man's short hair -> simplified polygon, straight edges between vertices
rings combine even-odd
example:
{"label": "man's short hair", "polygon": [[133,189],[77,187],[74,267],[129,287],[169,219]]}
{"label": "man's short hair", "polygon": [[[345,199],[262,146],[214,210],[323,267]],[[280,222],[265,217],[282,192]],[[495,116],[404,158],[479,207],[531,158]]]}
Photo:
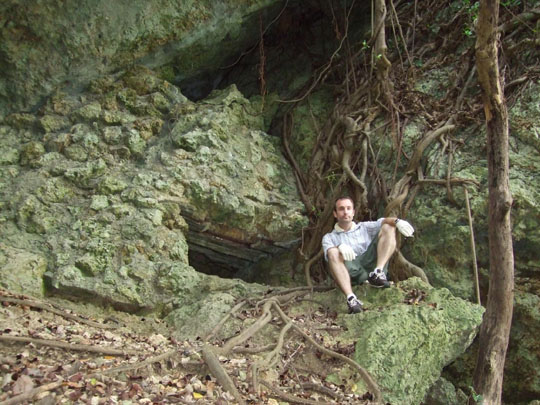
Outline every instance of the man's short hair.
{"label": "man's short hair", "polygon": [[337,198],[334,203],[334,211],[336,211],[336,205],[338,201],[342,200],[346,200],[346,199],[350,200],[353,206],[353,210],[354,208],[354,201],[350,196],[346,195],[345,195]]}

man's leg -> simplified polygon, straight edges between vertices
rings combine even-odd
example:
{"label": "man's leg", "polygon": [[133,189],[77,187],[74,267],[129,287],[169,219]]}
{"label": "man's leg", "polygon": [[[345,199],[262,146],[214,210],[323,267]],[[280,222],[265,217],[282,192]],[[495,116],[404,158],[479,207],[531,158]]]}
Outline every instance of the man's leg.
{"label": "man's leg", "polygon": [[335,280],[338,286],[347,297],[352,293],[352,289],[350,277],[348,270],[345,265],[344,260],[337,248],[330,248],[327,253],[329,266],[331,273]]}
{"label": "man's leg", "polygon": [[349,313],[357,313],[361,312],[363,303],[357,299],[356,295],[352,292],[351,279],[350,275],[343,258],[337,248],[330,248],[327,252],[330,271],[338,286],[347,297],[347,304]]}
{"label": "man's leg", "polygon": [[387,224],[383,224],[379,232],[378,238],[377,249],[377,257],[376,268],[383,269],[386,264],[390,259],[392,255],[396,249],[396,234],[395,227]]}
{"label": "man's leg", "polygon": [[384,224],[379,231],[377,239],[373,240],[367,250],[362,257],[362,263],[365,268],[375,269],[369,273],[368,279],[369,285],[379,288],[388,288],[392,284],[387,280],[386,271],[386,267],[390,259],[396,248],[396,237],[395,228],[388,224]]}

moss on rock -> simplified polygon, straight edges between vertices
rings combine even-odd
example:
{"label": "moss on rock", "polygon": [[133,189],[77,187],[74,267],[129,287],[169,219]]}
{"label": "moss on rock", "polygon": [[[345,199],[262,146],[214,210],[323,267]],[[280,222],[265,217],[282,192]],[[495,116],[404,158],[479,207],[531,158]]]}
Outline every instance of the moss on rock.
{"label": "moss on rock", "polygon": [[[442,369],[467,349],[474,339],[482,319],[483,308],[455,297],[447,289],[434,289],[417,279],[413,278],[399,284],[399,288],[379,291],[377,301],[365,306],[370,310],[346,320],[349,333],[357,337],[355,359],[370,372],[381,388],[385,401],[397,404],[419,404],[429,389],[440,376]],[[426,297],[416,305],[403,304],[403,297],[423,291]],[[382,299],[385,306],[379,306]]]}

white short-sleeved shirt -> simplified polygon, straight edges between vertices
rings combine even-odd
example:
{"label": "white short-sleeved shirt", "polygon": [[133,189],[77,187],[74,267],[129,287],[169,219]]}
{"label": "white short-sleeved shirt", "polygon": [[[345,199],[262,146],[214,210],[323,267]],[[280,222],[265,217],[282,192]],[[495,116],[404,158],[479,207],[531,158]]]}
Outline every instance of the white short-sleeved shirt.
{"label": "white short-sleeved shirt", "polygon": [[344,243],[352,247],[355,253],[359,255],[363,254],[367,249],[372,240],[377,236],[380,229],[381,229],[384,218],[380,218],[376,221],[370,221],[355,223],[353,222],[350,230],[348,231],[339,230],[335,228],[332,232],[325,234],[322,240],[325,260],[328,261],[327,253],[328,249],[339,246],[339,245]]}

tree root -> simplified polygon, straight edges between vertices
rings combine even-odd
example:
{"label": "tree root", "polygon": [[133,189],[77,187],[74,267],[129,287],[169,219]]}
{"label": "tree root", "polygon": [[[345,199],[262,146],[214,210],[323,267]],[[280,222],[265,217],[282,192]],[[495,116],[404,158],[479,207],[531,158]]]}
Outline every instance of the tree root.
{"label": "tree root", "polygon": [[[259,393],[259,383],[268,387],[267,383],[259,380],[260,373],[275,366],[280,358],[279,354],[283,349],[287,333],[292,329],[317,350],[330,357],[335,358],[353,367],[365,383],[366,386],[375,399],[376,403],[380,403],[381,393],[377,385],[368,372],[353,360],[341,354],[326,348],[318,343],[300,328],[283,311],[280,306],[313,291],[304,287],[277,292],[274,296],[261,300],[257,305],[262,304],[261,314],[255,322],[234,337],[230,339],[221,347],[211,347],[206,343],[203,349],[203,358],[220,384],[234,396],[239,395],[232,381],[218,361],[216,354],[227,356],[231,353],[249,353],[253,354],[271,350],[265,356],[251,364],[251,384],[254,392]],[[275,344],[252,348],[240,347],[246,341],[254,337],[264,327],[273,320],[272,311],[276,311],[282,324],[280,331]],[[274,394],[283,399],[287,396],[287,401],[297,403],[322,403],[317,401],[313,402],[283,393],[276,388]],[[328,392],[323,386],[318,391],[335,398],[337,394]]]}
{"label": "tree root", "polygon": [[263,312],[259,319],[249,327],[237,336],[234,337],[228,340],[226,344],[222,348],[218,349],[219,354],[225,355],[229,354],[234,347],[239,345],[249,339],[253,336],[263,327],[271,321],[272,317],[270,310],[273,301],[268,300],[263,307]]}
{"label": "tree root", "polygon": [[203,345],[202,354],[203,358],[211,372],[221,386],[233,396],[239,405],[244,405],[245,401],[244,400],[238,391],[232,380],[225,370],[221,365],[216,355],[210,345]]}
{"label": "tree root", "polygon": [[407,260],[400,251],[397,251],[392,260],[393,264],[392,268],[400,269],[399,274],[395,271],[392,272],[392,277],[398,281],[406,279],[414,276],[418,277],[428,284],[430,284],[428,279],[423,269],[415,265]]}
{"label": "tree root", "polygon": [[316,255],[309,259],[304,265],[304,272],[306,280],[307,286],[312,288],[313,284],[311,280],[311,268],[314,263],[322,258],[324,253],[323,249],[321,248]]}
{"label": "tree root", "polygon": [[322,386],[318,384],[310,383],[300,383],[301,388],[305,390],[316,391],[334,399],[340,401],[343,397],[344,396],[326,387]]}
{"label": "tree root", "polygon": [[261,384],[268,388],[274,396],[290,403],[300,404],[305,405],[331,405],[327,402],[324,402],[306,399],[302,398],[289,394],[283,392],[273,385],[266,381],[262,380]]}
{"label": "tree root", "polygon": [[258,384],[258,372],[264,370],[271,368],[277,363],[279,353],[283,347],[285,335],[292,326],[292,322],[289,322],[282,328],[279,336],[278,341],[273,350],[263,359],[257,361],[253,364],[252,369],[252,383],[254,391],[257,392],[259,391]]}
{"label": "tree root", "polygon": [[467,187],[464,187],[465,199],[468,218],[470,233],[470,237],[472,258],[473,264],[474,274],[475,288],[477,299],[478,305],[481,305],[481,301],[479,283],[478,269],[477,262],[475,242],[473,225],[470,204],[469,200],[469,196]]}
{"label": "tree root", "polygon": [[0,297],[0,301],[19,305],[24,306],[41,309],[50,312],[68,319],[94,327],[104,329],[115,329],[119,327],[116,325],[112,325],[104,324],[85,319],[80,317],[57,309],[48,304],[45,303],[27,300],[23,300],[9,297]]}
{"label": "tree root", "polygon": [[226,322],[229,318],[233,315],[246,304],[246,301],[241,301],[233,307],[226,316],[221,319],[220,321],[212,330],[203,340],[205,341],[209,341],[212,337],[216,335]]}
{"label": "tree root", "polygon": [[274,307],[282,319],[287,324],[291,322],[294,330],[306,339],[311,344],[323,353],[329,356],[340,360],[348,364],[358,371],[361,377],[370,391],[373,395],[376,403],[380,403],[382,399],[382,396],[377,384],[366,370],[353,360],[341,354],[326,348],[318,343],[310,336],[292,322],[289,318],[275,302]]}
{"label": "tree root", "polygon": [[0,401],[0,405],[14,405],[22,403],[26,401],[30,401],[36,396],[44,392],[51,391],[59,387],[64,384],[64,380],[60,380],[54,382],[48,383],[35,388],[27,392],[20,394],[9,399],[1,402]]}
{"label": "tree root", "polygon": [[318,285],[320,286],[315,286],[311,287],[307,286],[297,287],[290,288],[277,290],[272,292],[267,295],[267,299],[268,298],[280,295],[284,295],[289,294],[295,292],[323,292],[332,290],[336,287],[330,286],[324,286]]}
{"label": "tree root", "polygon": [[83,351],[97,353],[114,356],[121,356],[136,355],[140,353],[132,350],[121,350],[111,349],[99,346],[78,344],[73,344],[50,340],[31,338],[14,336],[4,335],[0,335],[0,341],[11,343],[29,343],[37,345],[64,349],[78,351]]}
{"label": "tree root", "polygon": [[136,370],[150,365],[156,363],[160,362],[173,356],[178,353],[178,349],[174,349],[156,356],[148,358],[143,361],[132,364],[125,366],[121,366],[103,370],[89,375],[87,378],[94,378],[98,377],[102,375],[107,375]]}

